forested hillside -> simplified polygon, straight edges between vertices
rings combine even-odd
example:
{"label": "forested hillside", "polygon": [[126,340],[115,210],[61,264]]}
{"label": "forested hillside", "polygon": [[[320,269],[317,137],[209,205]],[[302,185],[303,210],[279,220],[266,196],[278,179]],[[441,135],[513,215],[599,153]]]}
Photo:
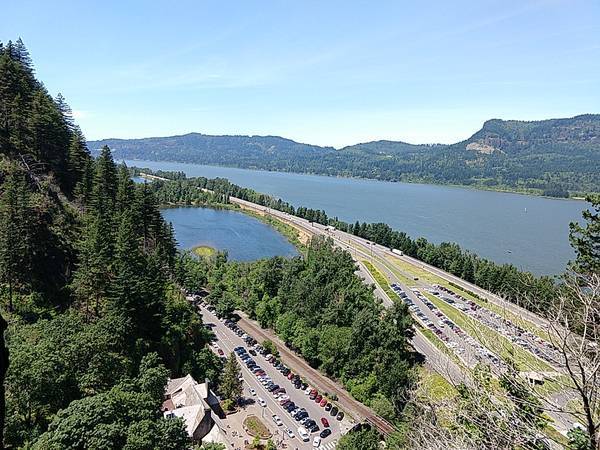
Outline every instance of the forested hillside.
{"label": "forested hillside", "polygon": [[1,361],[6,400],[1,406],[5,447],[44,449],[87,448],[121,448],[186,449],[190,445],[182,421],[163,419],[160,410],[166,378],[192,372],[199,380],[218,369],[219,363],[205,345],[211,337],[174,283],[179,273],[175,244],[171,227],[162,220],[155,198],[144,185],[134,186],[126,169],[117,167],[106,147],[95,161],[87,149],[83,135],[74,122],[69,107],[60,95],[54,99],[36,78],[28,52],[20,40],[0,46],[0,290],[2,315],[7,323],[5,337],[8,349]]}
{"label": "forested hillside", "polygon": [[573,118],[526,122],[516,121],[490,120],[468,140],[452,145],[413,145],[402,142],[376,141],[337,149],[301,144],[284,138],[269,136],[211,136],[195,133],[180,136],[128,140],[110,139],[89,143],[91,150],[97,151],[104,145],[110,145],[116,158],[171,161],[341,176],[353,176],[393,181],[406,181],[464,185],[481,188],[514,190],[559,197],[600,191],[600,115],[581,115]]}

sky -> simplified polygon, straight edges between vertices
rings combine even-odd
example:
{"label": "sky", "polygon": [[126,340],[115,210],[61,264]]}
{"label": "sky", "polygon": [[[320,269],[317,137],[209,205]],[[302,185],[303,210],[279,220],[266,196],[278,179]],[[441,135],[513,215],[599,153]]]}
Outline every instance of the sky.
{"label": "sky", "polygon": [[534,120],[600,112],[600,0],[435,0],[427,1],[289,0],[172,1],[3,0],[0,22],[0,42],[21,37],[32,55],[38,76],[52,95],[63,93],[88,139],[164,136],[194,132],[218,134],[281,135],[301,142],[339,147],[379,139],[400,140],[413,143],[451,143],[466,139],[491,118]]}

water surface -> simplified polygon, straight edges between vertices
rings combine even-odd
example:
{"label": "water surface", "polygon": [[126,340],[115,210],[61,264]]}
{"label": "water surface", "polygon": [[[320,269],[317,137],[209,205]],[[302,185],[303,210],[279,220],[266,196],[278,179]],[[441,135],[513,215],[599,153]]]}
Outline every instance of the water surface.
{"label": "water surface", "polygon": [[174,227],[177,241],[180,248],[189,249],[201,245],[209,246],[222,251],[227,251],[230,259],[242,261],[249,261],[276,256],[292,257],[298,255],[297,250],[286,238],[270,226],[241,212],[195,207],[164,208],[161,211],[165,220],[172,223]]}
{"label": "water surface", "polygon": [[324,210],[331,216],[336,216],[345,221],[385,222],[395,229],[404,231],[413,237],[424,237],[433,242],[455,242],[479,255],[501,263],[508,262],[537,274],[559,274],[574,255],[568,241],[568,226],[571,221],[580,220],[581,210],[587,207],[585,202],[444,186],[391,182],[229,168],[169,162],[143,161],[126,161],[128,165],[158,169],[185,172],[188,176],[225,177],[234,183],[282,198],[296,206],[300,205]]}

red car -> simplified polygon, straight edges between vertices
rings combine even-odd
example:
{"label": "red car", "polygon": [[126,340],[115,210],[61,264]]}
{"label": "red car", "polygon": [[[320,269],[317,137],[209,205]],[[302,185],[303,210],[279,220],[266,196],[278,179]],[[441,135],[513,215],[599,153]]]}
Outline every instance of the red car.
{"label": "red car", "polygon": [[218,349],[218,354],[222,356],[223,354],[224,356],[224,353],[222,349]]}
{"label": "red car", "polygon": [[320,407],[325,407],[327,403],[327,399],[325,398],[323,398],[320,403]]}
{"label": "red car", "polygon": [[287,377],[290,381],[293,377],[294,379],[294,375],[291,371],[287,376]]}
{"label": "red car", "polygon": [[321,402],[323,398],[322,395],[318,395],[315,399],[315,402],[320,404],[320,402]]}
{"label": "red car", "polygon": [[328,420],[324,417],[322,418],[321,419],[321,423],[322,423],[324,427],[328,427],[330,426]]}

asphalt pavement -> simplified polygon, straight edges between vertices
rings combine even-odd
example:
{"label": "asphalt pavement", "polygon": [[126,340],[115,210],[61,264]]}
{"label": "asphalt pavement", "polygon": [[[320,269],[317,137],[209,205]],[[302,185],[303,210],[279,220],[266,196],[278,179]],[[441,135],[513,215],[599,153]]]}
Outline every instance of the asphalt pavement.
{"label": "asphalt pavement", "polygon": [[[261,408],[261,418],[263,422],[274,434],[273,441],[286,444],[287,448],[298,449],[314,449],[313,440],[324,428],[321,422],[322,416],[328,420],[332,434],[326,438],[322,439],[318,450],[332,450],[339,439],[345,422],[338,421],[316,403],[310,400],[304,391],[295,388],[291,382],[258,353],[253,358],[256,362],[276,384],[284,388],[292,401],[301,408],[305,408],[311,418],[315,420],[321,429],[317,432],[310,434],[309,442],[302,442],[297,429],[302,426],[291,417],[258,380],[255,376],[236,355],[241,368],[244,384],[244,397],[253,400],[258,403],[259,398],[266,402],[266,407]],[[213,314],[202,306],[200,310],[204,324],[212,324],[211,327],[217,338],[217,345],[228,358],[235,347],[242,346],[249,350],[248,345]],[[277,426],[272,417],[274,413],[283,421],[283,426]],[[295,437],[291,439],[285,431],[291,429]],[[256,395],[251,394],[250,389],[254,389]],[[293,373],[295,368],[290,367]]]}

